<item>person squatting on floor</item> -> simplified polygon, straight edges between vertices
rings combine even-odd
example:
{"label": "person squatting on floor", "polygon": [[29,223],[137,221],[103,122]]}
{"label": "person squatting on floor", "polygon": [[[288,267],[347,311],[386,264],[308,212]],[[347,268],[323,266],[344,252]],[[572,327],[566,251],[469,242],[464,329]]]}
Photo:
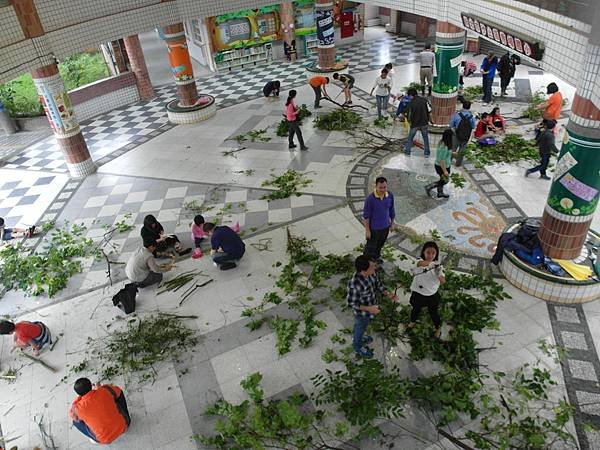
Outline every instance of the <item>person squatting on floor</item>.
{"label": "person squatting on floor", "polygon": [[226,226],[217,226],[213,223],[208,222],[203,225],[203,231],[207,233],[211,239],[211,255],[213,255],[213,262],[222,270],[227,270],[235,268],[237,266],[236,262],[242,258],[245,252],[245,244],[236,232]]}
{"label": "person squatting on floor", "polygon": [[173,267],[173,263],[162,266],[159,266],[154,256],[157,248],[157,242],[151,239],[144,239],[143,246],[133,253],[126,264],[125,271],[127,278],[141,288],[162,282],[163,277],[163,273],[170,271]]}
{"label": "person squatting on floor", "polygon": [[320,108],[320,101],[323,96],[329,98],[328,94],[325,87],[330,81],[328,77],[318,75],[310,78],[309,83],[313,90],[315,94],[314,108],[316,109]]}
{"label": "person squatting on floor", "polygon": [[263,88],[263,91],[264,97],[268,97],[272,95],[276,97],[279,97],[281,84],[280,85],[280,81],[276,80],[272,80],[272,81],[267,82]]}
{"label": "person squatting on floor", "polygon": [[286,109],[285,116],[288,123],[288,148],[291,149],[297,148],[294,142],[294,135],[297,136],[301,151],[302,150],[308,150],[304,142],[303,137],[299,123],[298,114],[298,108],[295,103],[294,100],[297,94],[296,90],[290,90],[285,105]]}
{"label": "person squatting on floor", "polygon": [[404,150],[405,155],[410,156],[414,138],[419,130],[422,134],[424,147],[424,153],[425,157],[430,157],[430,149],[428,133],[428,125],[431,121],[428,101],[423,97],[419,97],[416,89],[410,88],[407,92],[410,99],[410,102],[408,106],[408,120],[410,124],[410,128]]}
{"label": "person squatting on floor", "polygon": [[163,226],[162,226],[153,215],[147,215],[144,219],[143,226],[141,230],[141,236],[144,241],[156,241],[156,248],[154,256],[161,256],[166,253],[173,253],[170,249],[174,249],[179,256],[185,255],[191,252],[191,248],[183,248],[177,236],[173,235],[165,235]]}
{"label": "person squatting on floor", "polygon": [[431,96],[432,91],[433,77],[435,62],[435,54],[432,50],[431,44],[427,44],[424,50],[419,54],[420,62],[420,76],[421,92],[424,97],[426,84],[427,81],[428,95]]}
{"label": "person squatting on floor", "polygon": [[458,167],[462,165],[465,149],[471,138],[473,131],[476,127],[476,121],[470,110],[471,106],[471,102],[465,100],[462,103],[462,110],[454,113],[450,119],[449,126],[453,132],[453,141],[452,148],[457,154],[455,165]]}
{"label": "person squatting on floor", "polygon": [[26,237],[31,238],[35,233],[36,227],[34,226],[27,228],[6,227],[4,218],[0,218],[0,244],[6,241],[21,237]]}
{"label": "person squatting on floor", "polygon": [[[191,230],[192,240],[194,242],[195,248],[192,258],[195,259],[200,258],[202,255],[201,244],[204,239],[208,237],[208,233],[204,232],[203,227],[205,220],[202,215],[196,215],[191,226]],[[230,227],[235,233],[239,233],[240,229],[239,221]]]}
{"label": "person squatting on floor", "polygon": [[18,347],[22,350],[31,347],[35,356],[39,355],[40,351],[46,344],[50,345],[52,344],[51,333],[48,327],[41,322],[36,321],[32,322],[27,321],[23,321],[15,323],[8,321],[0,321],[0,334],[7,335],[14,334],[13,339],[13,350]]}
{"label": "person squatting on floor", "polygon": [[434,168],[439,177],[439,181],[429,184],[425,188],[428,197],[434,188],[437,188],[437,198],[448,198],[450,195],[443,193],[443,186],[449,182],[450,171],[452,156],[456,156],[458,154],[452,152],[453,132],[451,129],[447,129],[443,132],[441,141],[440,141],[436,150],[436,156]]}
{"label": "person squatting on floor", "polygon": [[376,179],[374,192],[367,196],[364,203],[363,214],[363,221],[365,229],[366,243],[363,254],[369,258],[375,260],[379,263],[383,263],[381,256],[381,251],[388,237],[389,233],[394,227],[395,211],[394,198],[392,193],[388,192],[387,187],[387,179],[383,176]]}
{"label": "person squatting on floor", "polygon": [[391,90],[393,83],[392,79],[388,75],[388,70],[384,68],[376,79],[372,88],[369,95],[373,95],[373,92],[375,89],[377,111],[378,117],[381,118],[387,111],[389,104],[389,99]]}
{"label": "person squatting on floor", "polygon": [[334,73],[333,76],[334,80],[339,81],[342,85],[342,92],[344,93],[345,99],[344,105],[348,105],[352,104],[352,99],[351,90],[355,83],[354,77],[348,74],[344,74]]}
{"label": "person squatting on floor", "polygon": [[540,159],[540,164],[525,171],[525,177],[528,177],[529,175],[538,171],[540,172],[540,179],[549,180],[552,179],[546,175],[546,171],[549,164],[550,157],[552,153],[558,153],[558,150],[555,144],[555,138],[554,129],[557,121],[544,119],[544,128],[541,130],[536,139],[539,151]]}
{"label": "person squatting on floor", "polygon": [[439,315],[438,310],[441,299],[440,295],[438,291],[440,284],[445,284],[445,277],[443,266],[438,262],[439,252],[439,248],[435,242],[429,241],[424,244],[421,252],[420,259],[416,261],[411,270],[413,274],[413,279],[410,289],[412,293],[410,299],[410,303],[412,307],[408,328],[410,329],[414,327],[419,316],[420,312],[423,307],[427,307],[431,319],[434,325],[434,337],[439,338],[441,333],[441,319]]}
{"label": "person squatting on floor", "polygon": [[91,381],[87,378],[78,378],[74,385],[74,389],[78,396],[72,403],[69,413],[75,427],[93,442],[103,444],[110,444],[126,431],[131,422],[126,400],[123,392],[119,387],[112,385],[97,385],[93,387]]}
{"label": "person squatting on floor", "polygon": [[368,349],[362,349],[363,345],[367,345],[373,341],[372,337],[365,335],[367,329],[370,321],[374,316],[380,313],[380,309],[376,304],[376,293],[381,292],[393,301],[397,301],[397,296],[392,292],[386,291],[376,272],[377,265],[365,255],[361,255],[356,258],[355,263],[355,273],[348,282],[347,289],[347,304],[353,310],[355,318],[353,333],[353,339],[352,346],[356,355],[368,358],[373,357],[373,352]]}

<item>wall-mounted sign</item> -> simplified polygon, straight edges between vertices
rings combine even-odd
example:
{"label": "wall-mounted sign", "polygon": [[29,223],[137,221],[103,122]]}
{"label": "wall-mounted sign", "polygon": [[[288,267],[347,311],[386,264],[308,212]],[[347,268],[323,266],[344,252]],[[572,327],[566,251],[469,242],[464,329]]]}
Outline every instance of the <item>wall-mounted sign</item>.
{"label": "wall-mounted sign", "polygon": [[536,41],[532,38],[515,33],[493,23],[465,13],[461,13],[461,15],[464,27],[491,40],[508,47],[516,52],[538,61],[542,59],[544,52],[544,48],[543,43]]}

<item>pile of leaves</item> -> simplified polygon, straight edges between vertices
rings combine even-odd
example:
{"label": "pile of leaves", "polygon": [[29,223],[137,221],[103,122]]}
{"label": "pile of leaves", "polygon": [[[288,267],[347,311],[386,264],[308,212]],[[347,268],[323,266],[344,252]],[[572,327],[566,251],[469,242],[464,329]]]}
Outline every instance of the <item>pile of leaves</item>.
{"label": "pile of leaves", "polygon": [[384,129],[389,127],[393,125],[393,121],[387,116],[383,116],[376,118],[374,121],[374,125],[379,128]]}
{"label": "pile of leaves", "polygon": [[[125,329],[110,332],[107,336],[96,339],[88,337],[87,342],[87,351],[90,358],[84,360],[79,364],[70,368],[75,373],[92,370],[92,364],[99,366],[95,374],[99,382],[113,379],[119,376],[123,376],[128,380],[135,376],[142,382],[155,379],[159,364],[168,360],[176,359],[184,352],[198,343],[198,338],[195,331],[183,324],[182,319],[197,318],[197,316],[181,316],[164,313],[160,313],[143,319],[139,317],[128,319]],[[123,320],[119,315],[115,320]],[[107,328],[112,328],[110,323]]]}
{"label": "pile of leaves", "polygon": [[267,129],[259,129],[257,130],[252,130],[244,134],[237,135],[230,138],[227,140],[234,140],[240,144],[245,141],[253,142],[258,141],[267,142],[271,140],[271,137],[265,136],[268,131]]}
{"label": "pile of leaves", "polygon": [[271,175],[271,179],[263,182],[261,186],[275,187],[277,190],[261,197],[261,199],[273,200],[289,198],[293,195],[299,196],[301,195],[298,191],[302,188],[309,186],[312,182],[312,180],[305,177],[305,174],[292,169],[290,169],[279,176]]}
{"label": "pile of leaves", "polygon": [[[289,124],[287,119],[282,119],[278,125],[276,132],[277,136],[283,137],[287,137],[289,132]],[[298,110],[297,115],[297,119],[300,125],[302,125],[302,121],[303,119],[312,115],[312,112],[308,109],[306,104],[302,104]]]}
{"label": "pile of leaves", "polygon": [[359,114],[346,108],[339,108],[329,113],[318,116],[314,120],[314,124],[318,129],[331,131],[335,130],[339,131],[350,130],[354,128],[361,123],[362,119]]}
{"label": "pile of leaves", "polygon": [[266,400],[260,385],[263,376],[258,372],[250,375],[240,383],[250,399],[234,405],[222,399],[207,409],[205,414],[218,417],[215,427],[219,434],[213,436],[201,435],[193,436],[204,446],[221,450],[281,448],[285,449],[306,450],[328,449],[355,448],[346,446],[335,434],[342,435],[346,430],[342,428],[330,430],[323,426],[316,430],[315,424],[322,424],[325,413],[321,411],[311,411],[307,404],[309,399],[302,393],[294,393],[281,400],[272,399]]}
{"label": "pile of leaves", "polygon": [[480,84],[475,86],[467,87],[463,89],[463,95],[464,99],[471,102],[483,96],[483,88]]}
{"label": "pile of leaves", "polygon": [[495,145],[481,146],[475,143],[469,143],[466,148],[465,153],[466,158],[473,162],[476,166],[480,167],[494,163],[515,163],[521,161],[537,161],[539,158],[539,151],[534,140],[528,140],[517,134],[506,134],[503,139]]}
{"label": "pile of leaves", "polygon": [[[259,388],[260,374],[253,374],[241,383],[251,400],[235,405],[220,401],[206,412],[210,415],[220,416],[215,435],[197,437],[205,444],[218,448],[359,449],[363,438],[376,438],[381,448],[390,448],[404,434],[422,438],[421,430],[411,430],[402,420],[407,405],[418,408],[440,434],[463,448],[505,449],[510,448],[552,449],[557,448],[576,448],[576,440],[567,428],[573,413],[566,400],[551,401],[548,394],[556,388],[549,370],[539,364],[521,367],[513,376],[480,368],[478,356],[483,349],[478,349],[473,333],[499,328],[495,315],[497,303],[508,297],[501,286],[484,273],[464,275],[448,271],[440,293],[444,300],[439,309],[447,330],[442,340],[432,339],[433,325],[427,315],[423,313],[413,329],[406,331],[405,325],[409,322],[410,306],[397,304],[383,297],[379,300],[381,311],[371,322],[371,328],[383,342],[382,361],[355,359],[351,348],[327,349],[323,356],[326,362],[341,361],[345,368],[326,371],[313,377],[312,382],[317,388],[312,398],[317,408],[331,406],[341,414],[334,414],[324,409],[302,413],[301,402],[292,395],[273,403],[265,401]],[[254,330],[267,322],[275,331],[279,355],[289,352],[301,329],[301,320],[308,333],[298,339],[301,347],[309,345],[318,329],[326,324],[315,325],[315,305],[330,300],[345,300],[347,279],[353,272],[352,256],[322,255],[315,249],[313,240],[291,235],[288,229],[288,263],[283,266],[276,283],[281,292],[269,292],[260,307],[248,309],[242,314],[249,317],[263,316],[247,325]],[[410,344],[410,360],[430,359],[440,362],[441,370],[432,376],[415,378],[404,374],[389,361],[390,348],[401,343]],[[413,276],[408,272],[397,268],[390,273],[379,272],[387,289],[409,289]],[[285,298],[289,308],[300,315],[300,319],[266,316],[264,305],[282,303]],[[345,338],[335,335],[330,340],[341,345],[349,343]],[[385,433],[380,427],[383,421],[388,424]],[[461,428],[467,418],[470,426]],[[310,423],[300,422],[305,417]]]}
{"label": "pile of leaves", "polygon": [[100,256],[100,250],[92,239],[85,237],[86,227],[77,224],[67,225],[63,228],[54,228],[54,223],[47,223],[42,228],[42,232],[48,232],[41,249],[34,252],[22,243],[6,246],[0,250],[0,277],[2,285],[8,290],[13,289],[23,290],[28,295],[39,296],[45,294],[51,298],[66,286],[71,276],[82,271],[82,263],[79,258],[94,256]]}
{"label": "pile of leaves", "polygon": [[327,285],[328,280],[337,275],[350,276],[353,266],[353,261],[350,255],[339,256],[330,254],[323,256],[314,247],[315,240],[309,240],[301,236],[295,236],[287,229],[287,251],[290,261],[282,267],[281,274],[275,284],[287,298],[287,305],[291,310],[295,311],[300,319],[262,316],[267,306],[271,304],[280,304],[284,300],[278,292],[270,292],[265,295],[260,305],[244,310],[242,316],[256,318],[247,325],[251,330],[259,329],[266,322],[275,331],[278,353],[282,355],[289,352],[298,335],[300,321],[305,325],[303,335],[298,338],[298,342],[301,347],[308,347],[317,335],[318,331],[326,328],[326,324],[316,318],[317,312],[315,306],[324,300],[320,298],[315,298],[312,294],[315,289],[322,288],[329,288],[328,299],[340,299],[338,290],[339,284]]}
{"label": "pile of leaves", "polygon": [[410,89],[414,89],[419,93],[422,91],[423,87],[424,86],[417,82],[411,82],[410,84],[404,87],[402,92],[406,94]]}

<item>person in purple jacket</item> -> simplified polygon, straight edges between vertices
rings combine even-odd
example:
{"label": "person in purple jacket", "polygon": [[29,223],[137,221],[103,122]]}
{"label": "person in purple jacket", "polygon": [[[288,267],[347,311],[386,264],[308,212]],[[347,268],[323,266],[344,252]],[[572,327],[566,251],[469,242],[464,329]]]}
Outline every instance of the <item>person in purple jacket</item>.
{"label": "person in purple jacket", "polygon": [[387,239],[390,230],[393,229],[395,216],[394,197],[387,189],[387,181],[385,177],[377,177],[375,184],[375,189],[373,193],[369,194],[365,200],[363,214],[366,237],[366,243],[363,254],[371,259],[376,261],[382,265],[381,251]]}

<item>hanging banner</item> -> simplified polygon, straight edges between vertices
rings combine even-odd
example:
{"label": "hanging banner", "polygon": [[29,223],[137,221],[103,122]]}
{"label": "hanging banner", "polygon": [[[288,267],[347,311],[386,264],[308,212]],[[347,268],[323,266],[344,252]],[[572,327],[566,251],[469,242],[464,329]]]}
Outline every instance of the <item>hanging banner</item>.
{"label": "hanging banner", "polygon": [[318,43],[319,47],[325,48],[334,46],[334,31],[333,12],[331,9],[327,10],[315,9],[315,15],[317,27],[317,35]]}
{"label": "hanging banner", "polygon": [[537,61],[542,60],[544,52],[544,47],[543,43],[539,42],[532,38],[515,33],[493,23],[465,13],[461,13],[461,17],[465,28],[474,32],[488,39],[504,46],[508,47],[515,52]]}

